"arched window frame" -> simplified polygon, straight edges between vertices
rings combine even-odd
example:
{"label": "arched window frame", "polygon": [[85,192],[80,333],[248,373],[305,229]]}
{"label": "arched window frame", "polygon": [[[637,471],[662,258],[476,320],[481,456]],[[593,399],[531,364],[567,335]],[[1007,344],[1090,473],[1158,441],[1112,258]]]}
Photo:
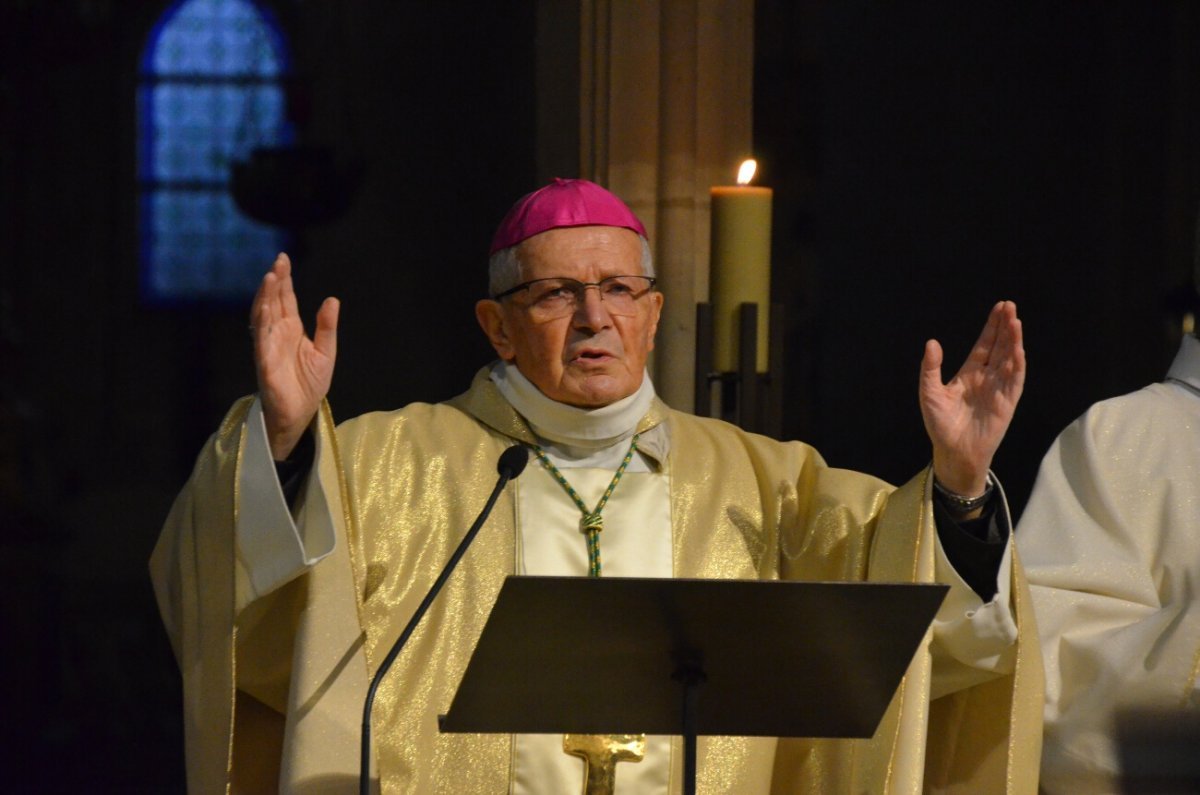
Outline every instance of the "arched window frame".
{"label": "arched window frame", "polygon": [[[295,134],[285,115],[286,82],[292,68],[285,32],[270,8],[254,0],[175,0],[161,15],[149,33],[139,59],[137,105],[138,248],[142,301],[154,306],[203,305],[244,306],[277,251],[290,247],[287,231],[254,221],[237,209],[230,188],[232,163],[248,159],[254,147],[292,144]],[[202,97],[207,91],[219,110],[230,111],[240,102],[244,108],[237,127],[213,121],[206,135],[199,135],[194,142],[164,146],[163,141],[181,132],[181,125],[164,124],[160,105],[168,100],[172,88],[181,96]],[[197,31],[215,47],[223,44],[266,48],[265,69],[243,68],[254,57],[239,49],[222,63],[220,51],[204,53],[199,45],[191,52],[162,53],[162,48],[178,44],[171,39],[186,34],[179,26],[198,23],[186,17],[206,5],[214,17],[224,11],[227,21],[253,22],[253,30],[239,38],[235,29],[218,25]],[[196,198],[175,227],[164,215],[172,197]],[[250,118],[244,109],[259,100],[270,105],[261,118]],[[168,152],[174,150],[177,168],[163,167]],[[173,247],[164,245],[162,231],[175,238]]]}

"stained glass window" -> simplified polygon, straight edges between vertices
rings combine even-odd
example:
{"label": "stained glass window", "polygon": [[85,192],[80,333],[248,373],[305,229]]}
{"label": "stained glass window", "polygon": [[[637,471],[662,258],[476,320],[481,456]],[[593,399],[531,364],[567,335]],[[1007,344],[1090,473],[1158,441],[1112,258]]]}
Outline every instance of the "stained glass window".
{"label": "stained glass window", "polygon": [[230,190],[232,162],[248,159],[253,148],[289,143],[293,134],[286,120],[283,81],[288,71],[288,51],[280,28],[270,12],[250,0],[179,0],[164,13],[151,33],[141,59],[137,103],[139,125],[138,178],[140,190],[139,229],[143,297],[154,303],[195,302],[241,302],[251,295],[276,253],[288,244],[283,230],[257,222],[238,210]]}

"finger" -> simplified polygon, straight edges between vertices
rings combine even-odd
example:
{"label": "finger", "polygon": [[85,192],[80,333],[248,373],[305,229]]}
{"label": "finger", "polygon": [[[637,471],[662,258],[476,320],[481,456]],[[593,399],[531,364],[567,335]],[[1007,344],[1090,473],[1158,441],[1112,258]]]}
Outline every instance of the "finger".
{"label": "finger", "polygon": [[254,299],[250,304],[250,328],[252,329],[258,325],[258,317],[259,313],[263,308],[263,304],[266,299],[266,290],[268,287],[266,281],[273,271],[269,269],[263,276],[263,280],[258,282],[258,288],[254,293]]}
{"label": "finger", "polygon": [[967,362],[974,363],[982,366],[987,364],[990,359],[1000,333],[1004,311],[1005,300],[996,303],[991,310],[979,337],[968,356]]}
{"label": "finger", "polygon": [[276,274],[272,271],[266,274],[260,289],[260,295],[256,297],[250,322],[256,368],[261,370],[267,360],[268,352],[269,332],[271,321],[271,301],[268,297],[274,289],[274,284],[277,280]]}
{"label": "finger", "polygon": [[278,274],[272,269],[264,277],[253,310],[252,326],[257,336],[265,335],[269,329],[275,314],[276,297],[278,289]]}
{"label": "finger", "polygon": [[317,315],[313,343],[315,348],[321,353],[331,359],[336,359],[337,337],[337,325],[340,312],[340,303],[337,298],[329,297],[322,304]]}
{"label": "finger", "polygon": [[271,340],[274,325],[278,323],[281,317],[280,302],[280,294],[282,279],[287,277],[290,272],[290,262],[286,254],[280,252],[265,277],[261,286],[262,299],[253,323],[256,340],[260,343],[256,349],[262,354],[266,354],[266,346]]}
{"label": "finger", "polygon": [[258,325],[261,312],[264,303],[270,300],[270,295],[273,290],[273,276],[276,272],[279,261],[277,257],[263,277],[253,298],[250,310],[249,321],[252,328]]}
{"label": "finger", "polygon": [[1021,320],[1013,318],[1011,336],[1013,341],[1012,354],[1010,358],[1010,392],[1015,397],[1019,397],[1023,389],[1026,372],[1026,357],[1023,345],[1023,332]]}
{"label": "finger", "polygon": [[1021,322],[1016,315],[1016,308],[1014,302],[1004,301],[1002,309],[997,339],[989,360],[989,368],[996,372],[1009,375],[1019,369],[1023,371],[1024,365],[1023,335]]}
{"label": "finger", "polygon": [[276,258],[270,270],[264,278],[263,284],[265,316],[258,319],[259,330],[264,332],[269,329],[272,323],[277,322],[281,314],[279,305],[281,284],[283,279],[290,273],[290,264],[285,254],[280,253]]}
{"label": "finger", "polygon": [[290,259],[286,254],[281,252],[278,259],[283,264],[279,295],[280,318],[299,317],[299,313],[292,275]]}
{"label": "finger", "polygon": [[284,254],[279,253],[273,263],[272,267],[263,283],[267,286],[266,299],[267,318],[262,327],[266,327],[279,318],[279,294],[282,281],[290,271],[290,266]]}
{"label": "finger", "polygon": [[926,342],[919,375],[919,391],[923,394],[928,394],[932,391],[943,386],[942,374],[943,352],[942,348],[937,340],[931,339]]}

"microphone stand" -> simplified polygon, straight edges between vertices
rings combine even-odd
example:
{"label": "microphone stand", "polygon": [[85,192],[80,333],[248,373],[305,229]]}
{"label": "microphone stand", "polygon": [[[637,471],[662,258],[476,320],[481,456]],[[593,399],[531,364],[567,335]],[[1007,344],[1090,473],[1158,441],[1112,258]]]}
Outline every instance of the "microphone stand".
{"label": "microphone stand", "polygon": [[372,678],[364,704],[361,737],[360,770],[360,795],[370,795],[371,724],[370,719],[374,700],[379,684],[473,540],[492,509],[500,493],[508,482],[521,474],[528,460],[528,449],[520,444],[509,447],[501,454],[498,464],[499,478],[483,509],[458,546]]}

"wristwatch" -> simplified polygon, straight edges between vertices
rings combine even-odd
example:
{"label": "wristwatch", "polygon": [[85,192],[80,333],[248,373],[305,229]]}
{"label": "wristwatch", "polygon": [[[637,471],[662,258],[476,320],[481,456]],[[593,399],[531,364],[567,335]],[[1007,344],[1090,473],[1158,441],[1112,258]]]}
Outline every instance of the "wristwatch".
{"label": "wristwatch", "polygon": [[994,490],[994,484],[989,473],[986,483],[985,489],[982,494],[972,498],[965,497],[947,489],[934,477],[933,483],[935,492],[944,506],[953,513],[963,515],[970,513],[984,506],[990,498]]}

